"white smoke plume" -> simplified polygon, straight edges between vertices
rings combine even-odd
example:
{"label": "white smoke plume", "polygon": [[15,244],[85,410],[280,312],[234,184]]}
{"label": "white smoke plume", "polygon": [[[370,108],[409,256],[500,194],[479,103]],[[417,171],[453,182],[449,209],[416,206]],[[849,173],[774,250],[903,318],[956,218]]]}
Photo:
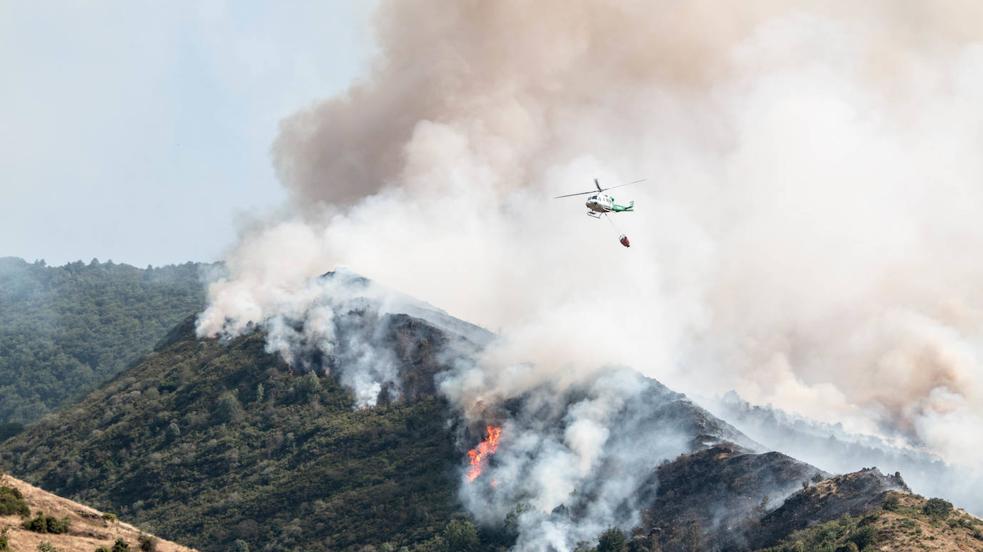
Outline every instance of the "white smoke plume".
{"label": "white smoke plume", "polygon": [[[229,319],[223,321],[215,335],[230,337],[242,334],[251,327],[250,322],[259,323],[266,331],[266,348],[268,352],[277,353],[290,365],[302,370],[336,371],[335,376],[353,391],[357,407],[374,407],[384,386],[392,399],[400,396],[397,360],[389,347],[383,346],[385,328],[384,315],[394,312],[413,312],[411,300],[389,291],[344,269],[339,269],[330,276],[308,279],[304,286],[277,294],[275,300],[253,319]],[[199,318],[199,326],[217,322],[208,318],[211,311]],[[359,316],[350,316],[355,311]]]}
{"label": "white smoke plume", "polygon": [[614,369],[585,385],[572,397],[551,384],[526,395],[521,409],[510,417],[503,427],[505,443],[480,478],[460,486],[460,497],[479,522],[495,526],[511,516],[518,538],[514,549],[519,551],[572,550],[578,542],[590,542],[606,529],[617,526],[628,532],[640,522],[638,508],[634,502],[654,467],[690,450],[690,436],[669,416],[653,414],[653,401],[670,401],[673,394],[629,369]]}
{"label": "white smoke plume", "polygon": [[[605,365],[629,365],[678,389],[709,394],[735,389],[748,399],[859,431],[878,433],[925,447],[952,462],[978,466],[983,460],[983,295],[977,289],[983,270],[983,156],[983,4],[971,1],[905,3],[883,0],[862,3],[759,0],[739,3],[566,0],[478,2],[384,1],[376,19],[380,52],[369,75],[346,93],[288,118],[274,147],[275,166],[292,197],[291,213],[248,231],[226,259],[230,275],[211,284],[209,308],[200,320],[199,333],[213,336],[294,309],[312,277],[340,264],[502,334],[481,364],[483,370],[450,394],[464,406],[481,396],[513,396],[548,381],[575,381]],[[623,250],[607,222],[588,220],[578,199],[553,200],[551,196],[590,189],[594,177],[609,185],[647,176],[647,183],[617,190],[615,196],[635,199],[637,212],[614,217],[633,245]]]}

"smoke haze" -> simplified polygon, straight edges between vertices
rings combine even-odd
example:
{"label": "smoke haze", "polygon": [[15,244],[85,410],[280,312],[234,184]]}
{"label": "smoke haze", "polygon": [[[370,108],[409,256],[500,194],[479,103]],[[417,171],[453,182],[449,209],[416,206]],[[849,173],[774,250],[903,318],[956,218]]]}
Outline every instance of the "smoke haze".
{"label": "smoke haze", "polygon": [[[484,395],[513,396],[549,381],[574,381],[607,365],[628,365],[683,391],[711,394],[734,388],[747,399],[862,432],[876,433],[927,448],[954,463],[979,465],[983,458],[982,294],[977,285],[983,275],[983,157],[983,6],[974,2],[918,3],[720,2],[564,1],[442,2],[419,0],[382,3],[376,21],[380,54],[369,76],[346,93],[288,117],[273,148],[276,168],[292,199],[284,214],[248,229],[227,257],[228,274],[210,285],[210,306],[198,322],[201,335],[241,332],[248,324],[298,310],[312,278],[340,264],[501,334],[481,362],[481,372],[447,393],[464,405]],[[647,177],[647,183],[619,189],[614,196],[636,200],[636,212],[612,217],[617,227],[585,217],[581,199],[552,200],[552,196],[590,189],[594,177],[609,185]],[[630,250],[616,244],[618,229],[632,238]]]}

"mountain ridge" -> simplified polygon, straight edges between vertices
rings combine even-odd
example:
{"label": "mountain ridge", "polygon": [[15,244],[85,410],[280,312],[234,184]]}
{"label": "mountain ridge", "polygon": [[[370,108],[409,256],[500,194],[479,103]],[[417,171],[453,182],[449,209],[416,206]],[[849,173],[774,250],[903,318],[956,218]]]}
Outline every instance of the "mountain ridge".
{"label": "mountain ridge", "polygon": [[[537,387],[485,411],[488,418],[466,419],[441,393],[436,381],[455,366],[461,340],[480,349],[467,338],[475,330],[445,320],[441,325],[361,299],[334,310],[338,343],[357,341],[394,362],[398,389],[381,386],[373,406],[363,406],[341,376],[347,364],[361,360],[345,347],[306,351],[310,358],[293,364],[271,351],[266,331],[258,326],[237,337],[197,339],[194,316],[175,326],[144,359],[70,407],[49,416],[0,446],[0,463],[14,473],[54,491],[116,511],[165,536],[188,542],[206,551],[245,545],[261,550],[361,550],[366,546],[442,551],[464,537],[472,550],[541,549],[539,528],[574,531],[592,541],[615,520],[639,543],[668,550],[739,549],[772,545],[795,531],[855,510],[822,506],[803,517],[791,505],[817,505],[812,490],[831,480],[828,473],[787,455],[770,451],[680,393],[628,369],[611,369],[570,388]],[[529,495],[551,459],[571,455],[570,435],[603,436],[594,450],[587,446],[574,491],[546,505],[546,496]],[[485,423],[504,423],[502,442],[487,464],[488,475],[465,484],[466,450],[478,442]],[[843,488],[845,500],[871,510],[881,506],[886,488]]]}

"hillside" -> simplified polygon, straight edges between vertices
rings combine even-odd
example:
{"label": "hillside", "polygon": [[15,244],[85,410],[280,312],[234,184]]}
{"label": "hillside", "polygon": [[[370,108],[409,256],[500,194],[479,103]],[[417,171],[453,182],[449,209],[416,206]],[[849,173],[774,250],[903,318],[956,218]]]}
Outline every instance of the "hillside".
{"label": "hillside", "polygon": [[[369,409],[354,409],[354,396],[332,378],[295,373],[277,357],[265,352],[264,335],[257,333],[228,342],[196,340],[190,317],[148,358],[73,407],[48,417],[2,446],[2,464],[46,488],[116,512],[163,535],[209,550],[226,550],[239,540],[277,550],[293,550],[302,544],[309,550],[340,550],[371,542],[411,543],[424,540],[443,529],[454,511],[455,469],[460,460],[445,422],[450,416],[444,403],[426,392],[432,381],[422,381],[419,400]],[[445,337],[414,319],[402,316],[386,320],[394,338],[420,331],[431,335],[410,343],[438,349]],[[420,346],[404,352],[405,365],[424,372],[433,368],[433,355]]]}
{"label": "hillside", "polygon": [[199,310],[204,302],[204,291],[197,264],[141,269],[121,264],[92,262],[88,264],[77,262],[51,268],[42,262],[28,263],[18,258],[0,258],[0,441],[18,430],[18,424],[30,423],[61,405],[75,400],[121,371],[145,354],[178,322]]}
{"label": "hillside", "polygon": [[972,467],[948,464],[939,457],[911,447],[902,447],[876,436],[852,434],[835,425],[820,423],[773,408],[752,405],[742,399],[733,391],[718,400],[709,402],[714,413],[731,422],[749,436],[767,447],[814,464],[830,472],[849,472],[864,466],[876,466],[887,472],[902,472],[907,484],[917,493],[933,496],[945,496],[977,515],[983,514],[983,480]]}
{"label": "hillside", "polygon": [[111,548],[118,539],[122,539],[133,550],[139,550],[141,542],[154,542],[156,552],[191,552],[192,549],[153,536],[127,523],[119,521],[113,516],[52,494],[12,477],[0,475],[0,492],[8,493],[7,497],[20,497],[33,516],[40,512],[50,517],[69,520],[68,532],[62,534],[40,533],[29,530],[23,526],[25,518],[17,515],[0,515],[0,534],[6,537],[7,549],[14,551],[35,551],[41,542],[51,543],[58,552],[92,552],[101,547]]}
{"label": "hillside", "polygon": [[[795,552],[817,550],[861,550],[889,552],[903,550],[935,551],[942,552],[983,550],[983,520],[953,507],[948,502],[938,499],[929,499],[908,493],[890,491],[885,493],[879,506],[865,510],[862,514],[848,515],[794,532],[775,546],[765,549],[765,552]],[[827,488],[820,492],[831,490]]]}
{"label": "hillside", "polygon": [[[629,369],[608,369],[560,390],[547,383],[503,401],[484,403],[467,418],[438,390],[446,375],[466,364],[492,335],[418,303],[410,303],[412,316],[356,295],[344,308],[334,306],[331,350],[300,346],[291,364],[269,351],[270,335],[260,327],[234,338],[197,340],[192,316],[174,328],[147,357],[74,405],[47,417],[0,446],[0,465],[29,482],[121,515],[160,535],[207,550],[363,550],[367,546],[418,551],[497,550],[588,549],[606,529],[630,538],[635,550],[740,550],[778,545],[795,531],[880,509],[889,491],[911,496],[900,479],[869,470],[837,477],[785,454],[772,452],[682,395]],[[475,481],[465,481],[469,451],[493,423],[501,429],[501,442]],[[392,367],[370,403],[344,383],[356,368],[377,370]],[[362,279],[348,277],[356,292],[369,285]],[[302,323],[286,320],[287,329],[301,335]]]}

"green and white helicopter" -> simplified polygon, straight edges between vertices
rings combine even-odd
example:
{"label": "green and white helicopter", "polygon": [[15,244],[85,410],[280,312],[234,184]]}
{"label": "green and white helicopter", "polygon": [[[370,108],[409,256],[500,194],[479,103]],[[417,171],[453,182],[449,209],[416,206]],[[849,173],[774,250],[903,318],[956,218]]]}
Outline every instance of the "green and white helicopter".
{"label": "green and white helicopter", "polygon": [[[603,216],[607,217],[608,213],[634,212],[634,199],[623,205],[616,202],[614,196],[604,193],[605,191],[616,188],[645,181],[645,179],[638,180],[615,186],[604,188],[600,186],[598,179],[594,178],[596,190],[556,196],[555,199],[585,195],[589,195],[585,204],[588,209],[587,215],[593,218],[599,219]],[[630,242],[625,234],[620,234],[619,238],[619,242],[626,247],[630,247]]]}

